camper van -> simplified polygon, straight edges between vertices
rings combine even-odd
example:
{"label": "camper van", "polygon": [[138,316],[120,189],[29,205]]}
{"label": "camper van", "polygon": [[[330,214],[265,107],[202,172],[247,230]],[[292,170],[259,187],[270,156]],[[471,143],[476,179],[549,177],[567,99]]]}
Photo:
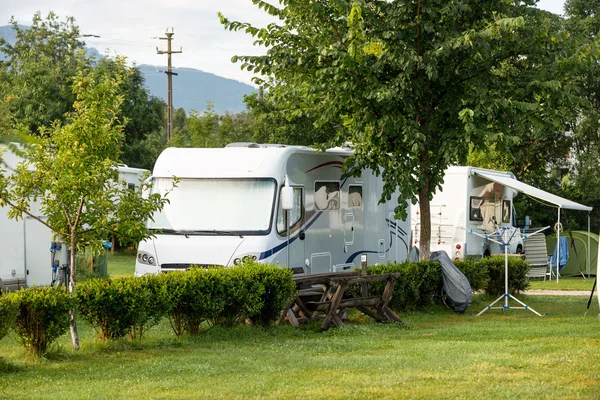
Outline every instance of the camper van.
{"label": "camper van", "polygon": [[[3,255],[0,259],[0,285],[9,290],[17,290],[23,287],[57,284],[61,278],[60,269],[66,269],[68,261],[68,248],[54,238],[53,232],[47,227],[32,217],[26,216],[21,220],[8,219],[9,206],[0,207],[0,237],[4,248]],[[119,165],[119,179],[130,188],[140,185],[147,170],[128,167],[124,165]],[[13,152],[8,146],[0,145],[3,152],[0,162],[0,168],[8,174],[14,173],[18,164],[24,160]],[[47,217],[41,213],[39,202],[33,201],[30,204],[32,214],[44,221]]]}
{"label": "camper van", "polygon": [[[488,236],[497,241],[502,237],[490,235],[503,229],[509,233],[509,253],[521,253],[523,249],[523,237],[516,227],[516,220],[513,208],[513,199],[519,192],[492,179],[496,177],[508,177],[515,179],[511,172],[502,172],[466,166],[450,166],[445,172],[443,186],[436,191],[430,204],[431,224],[431,234],[430,251],[445,250],[451,259],[460,260],[468,256],[485,256],[504,253],[504,247],[487,239]],[[411,218],[412,245],[418,247],[421,227],[420,211],[418,205],[412,207]]]}
{"label": "camper van", "polygon": [[[232,266],[248,259],[290,267],[296,275],[346,271],[360,265],[363,254],[369,264],[405,261],[408,255],[410,222],[395,219],[397,193],[389,202],[379,204],[383,188],[382,180],[366,169],[357,177],[342,177],[343,161],[352,154],[351,148],[333,148],[322,152],[307,147],[240,143],[217,149],[191,148],[168,148],[161,153],[155,165],[152,178],[154,193],[167,194],[170,203],[148,223],[148,229],[155,235],[139,244],[135,275],[188,269],[192,266]],[[282,207],[282,195],[289,192],[289,207]]]}

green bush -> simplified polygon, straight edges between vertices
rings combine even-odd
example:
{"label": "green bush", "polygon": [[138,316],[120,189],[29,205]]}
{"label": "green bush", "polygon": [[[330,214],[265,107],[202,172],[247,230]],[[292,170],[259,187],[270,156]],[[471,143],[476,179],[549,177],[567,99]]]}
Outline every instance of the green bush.
{"label": "green bush", "polygon": [[173,306],[169,313],[169,319],[174,332],[178,337],[186,332],[193,335],[198,333],[201,325],[205,321],[212,325],[218,325],[226,327],[233,327],[243,318],[248,318],[254,323],[267,326],[278,317],[280,312],[291,300],[296,293],[291,271],[275,266],[252,262],[229,268],[194,268],[185,272],[174,272],[166,275],[166,284],[173,297]]}
{"label": "green bush", "polygon": [[[489,280],[484,288],[486,294],[498,296],[505,293],[505,257],[500,255],[483,258],[478,262],[479,266],[488,272]],[[508,257],[508,275],[509,293],[516,293],[525,290],[529,287],[529,282],[527,278],[527,274],[530,268],[529,263],[520,258],[512,257]]]}
{"label": "green bush", "polygon": [[292,278],[293,272],[287,268],[282,268],[276,265],[270,265],[253,262],[249,262],[237,269],[242,275],[245,282],[260,283],[260,293],[259,308],[255,310],[247,310],[245,315],[255,324],[267,327],[279,317],[283,309],[292,301],[296,294],[296,286]]}
{"label": "green bush", "polygon": [[473,291],[477,291],[484,290],[487,286],[490,279],[489,274],[487,268],[487,264],[480,262],[481,258],[480,257],[476,259],[472,258],[467,258],[461,261],[454,263],[457,267],[465,276],[469,282],[471,287]]}
{"label": "green bush", "polygon": [[14,326],[16,314],[16,308],[17,304],[15,300],[13,294],[4,294],[0,293],[0,340],[5,336],[6,336],[10,328]]}
{"label": "green bush", "polygon": [[[435,293],[439,291],[442,284],[442,280],[439,263],[435,261],[421,261],[417,262],[406,262],[399,264],[384,264],[371,266],[366,269],[369,275],[399,272],[400,276],[395,283],[392,298],[389,305],[393,310],[400,312],[423,309],[425,307],[433,303]],[[386,282],[381,281],[370,284],[370,291],[372,295],[382,296]],[[360,287],[352,287],[347,292],[357,297]]]}
{"label": "green bush", "polygon": [[167,290],[173,295],[173,303],[169,313],[169,319],[174,332],[179,338],[185,331],[193,335],[197,334],[201,323],[208,320],[213,321],[222,313],[226,305],[227,282],[224,276],[223,269],[211,269],[193,268],[188,271],[176,271],[165,275]]}
{"label": "green bush", "polygon": [[222,290],[218,295],[221,296],[225,304],[223,309],[214,317],[210,319],[212,324],[227,327],[232,327],[239,323],[243,316],[254,316],[261,312],[261,301],[265,288],[262,282],[250,279],[247,275],[246,266],[247,265],[243,264],[238,266],[217,270],[221,279],[223,279]]}
{"label": "green bush", "polygon": [[15,329],[23,344],[32,354],[37,356],[45,353],[49,345],[68,330],[70,323],[70,312],[75,306],[73,298],[64,287],[33,287],[14,292],[14,300],[16,307]]}
{"label": "green bush", "polygon": [[120,338],[129,334],[132,338],[142,338],[144,331],[155,324],[167,314],[171,307],[173,297],[167,287],[164,276],[160,275],[152,275],[137,278],[131,277],[112,279],[91,279],[78,285],[76,292],[77,303],[81,314],[97,331],[101,340]]}

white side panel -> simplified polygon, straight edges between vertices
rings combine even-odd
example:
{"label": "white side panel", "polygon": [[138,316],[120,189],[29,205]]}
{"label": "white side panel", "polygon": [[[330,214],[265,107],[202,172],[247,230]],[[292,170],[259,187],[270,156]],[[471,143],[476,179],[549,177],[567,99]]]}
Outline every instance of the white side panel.
{"label": "white side panel", "polygon": [[27,267],[27,286],[51,285],[52,281],[52,271],[50,247],[52,239],[52,231],[38,221],[28,217],[24,219],[25,225],[25,259]]}
{"label": "white side panel", "polygon": [[24,220],[17,221],[8,219],[7,215],[8,207],[2,207],[0,210],[0,243],[2,243],[3,250],[0,259],[0,278],[4,281],[12,280],[18,278],[25,279],[24,240]]}

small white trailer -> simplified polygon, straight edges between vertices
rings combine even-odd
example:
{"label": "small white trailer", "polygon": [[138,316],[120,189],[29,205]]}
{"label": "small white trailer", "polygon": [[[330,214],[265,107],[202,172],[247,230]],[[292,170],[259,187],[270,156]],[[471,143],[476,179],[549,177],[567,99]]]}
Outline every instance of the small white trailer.
{"label": "small white trailer", "polygon": [[[361,254],[366,254],[368,264],[404,261],[408,255],[410,222],[395,220],[396,194],[387,203],[379,204],[383,187],[382,180],[370,171],[363,171],[360,177],[342,177],[342,164],[352,153],[351,148],[336,148],[321,152],[307,147],[240,143],[217,149],[189,148],[168,148],[161,153],[155,165],[152,178],[154,193],[168,194],[169,204],[147,224],[155,236],[139,243],[135,275],[186,269],[194,265],[201,266],[215,265],[232,266],[247,258],[290,267],[296,274],[312,274],[349,270],[361,264]],[[280,195],[287,180],[292,193],[291,210],[283,210]],[[173,177],[180,180],[173,189]]]}
{"label": "small white trailer", "polygon": [[[494,177],[515,179],[513,173],[496,171],[466,166],[452,166],[445,170],[443,185],[434,195],[431,201],[431,238],[430,247],[431,251],[445,250],[452,260],[459,260],[467,256],[485,256],[504,253],[504,249],[498,244],[476,234],[470,234],[471,230],[484,236],[492,233],[500,228],[508,228],[510,240],[509,253],[521,253],[523,249],[523,238],[516,225],[515,214],[513,210],[513,198],[520,192],[489,178]],[[412,244],[418,247],[421,227],[421,221],[418,204],[412,208],[411,219]]]}
{"label": "small white trailer", "polygon": [[[18,290],[19,288],[57,283],[60,278],[60,268],[66,268],[68,257],[68,248],[55,239],[52,231],[34,218],[27,216],[20,220],[9,219],[8,214],[10,206],[0,207],[0,240],[4,246],[3,257],[0,257],[0,281],[7,290]],[[120,164],[119,168],[119,179],[130,188],[139,186],[148,170],[132,168]],[[20,156],[11,151],[11,147],[0,144],[3,153],[0,159],[0,168],[10,175],[23,160]],[[31,213],[42,220],[48,218],[41,212],[39,202],[30,202]],[[18,149],[19,144],[14,144]]]}

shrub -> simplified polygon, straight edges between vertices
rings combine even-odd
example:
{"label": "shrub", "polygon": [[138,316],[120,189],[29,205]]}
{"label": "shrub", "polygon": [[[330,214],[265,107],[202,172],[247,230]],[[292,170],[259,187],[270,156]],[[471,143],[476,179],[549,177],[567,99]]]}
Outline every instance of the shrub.
{"label": "shrub", "polygon": [[6,336],[10,328],[14,326],[16,314],[16,308],[17,304],[14,299],[14,295],[10,294],[4,295],[0,292],[0,340],[5,336]]}
{"label": "shrub", "polygon": [[487,286],[490,279],[486,263],[481,263],[481,258],[467,258],[463,260],[455,263],[457,267],[465,276],[469,282],[473,291],[484,290]]}
{"label": "shrub", "polygon": [[[422,309],[433,302],[435,293],[441,289],[442,281],[439,263],[434,261],[421,261],[417,262],[406,262],[399,264],[384,264],[371,266],[367,268],[368,275],[399,272],[400,276],[395,283],[392,298],[389,305],[393,310],[400,312]],[[385,281],[373,282],[370,286],[371,294],[381,296],[385,287],[386,282]],[[354,287],[347,290],[354,296],[358,295],[360,288]]]}
{"label": "shrub", "polygon": [[76,291],[77,303],[82,316],[95,328],[101,340],[120,338],[128,334],[133,338],[142,338],[144,331],[156,323],[167,314],[170,309],[172,301],[172,296],[168,290],[163,275],[136,277],[109,279],[92,279],[79,284]]}
{"label": "shrub", "polygon": [[227,283],[223,273],[223,269],[209,269],[194,268],[184,272],[177,271],[165,275],[167,290],[173,295],[173,303],[169,313],[169,319],[174,332],[178,337],[187,332],[193,335],[197,334],[201,323],[207,320],[215,320],[224,310],[226,303],[225,295]]}
{"label": "shrub", "polygon": [[258,314],[261,309],[261,301],[265,288],[262,282],[251,279],[247,276],[246,265],[244,264],[238,266],[217,270],[222,281],[221,292],[217,295],[221,296],[224,303],[223,309],[214,317],[210,319],[211,323],[225,327],[233,327],[238,323],[242,316],[253,316]]}
{"label": "shrub", "polygon": [[238,269],[245,282],[249,282],[260,283],[260,297],[258,310],[246,310],[246,316],[255,324],[267,327],[278,318],[284,308],[292,301],[296,294],[296,286],[292,278],[293,272],[287,268],[282,268],[276,265],[270,265],[253,262],[249,262]]}
{"label": "shrub", "polygon": [[16,309],[15,329],[23,344],[32,354],[37,356],[45,353],[49,345],[68,330],[70,323],[70,312],[75,304],[73,298],[64,287],[33,287],[15,292],[14,297]]}
{"label": "shrub", "polygon": [[[484,289],[487,294],[497,296],[505,293],[505,257],[500,255],[483,258],[477,263],[488,271],[489,280]],[[527,274],[530,268],[529,263],[520,258],[512,257],[508,257],[508,275],[509,293],[516,293],[527,289],[529,285]]]}

